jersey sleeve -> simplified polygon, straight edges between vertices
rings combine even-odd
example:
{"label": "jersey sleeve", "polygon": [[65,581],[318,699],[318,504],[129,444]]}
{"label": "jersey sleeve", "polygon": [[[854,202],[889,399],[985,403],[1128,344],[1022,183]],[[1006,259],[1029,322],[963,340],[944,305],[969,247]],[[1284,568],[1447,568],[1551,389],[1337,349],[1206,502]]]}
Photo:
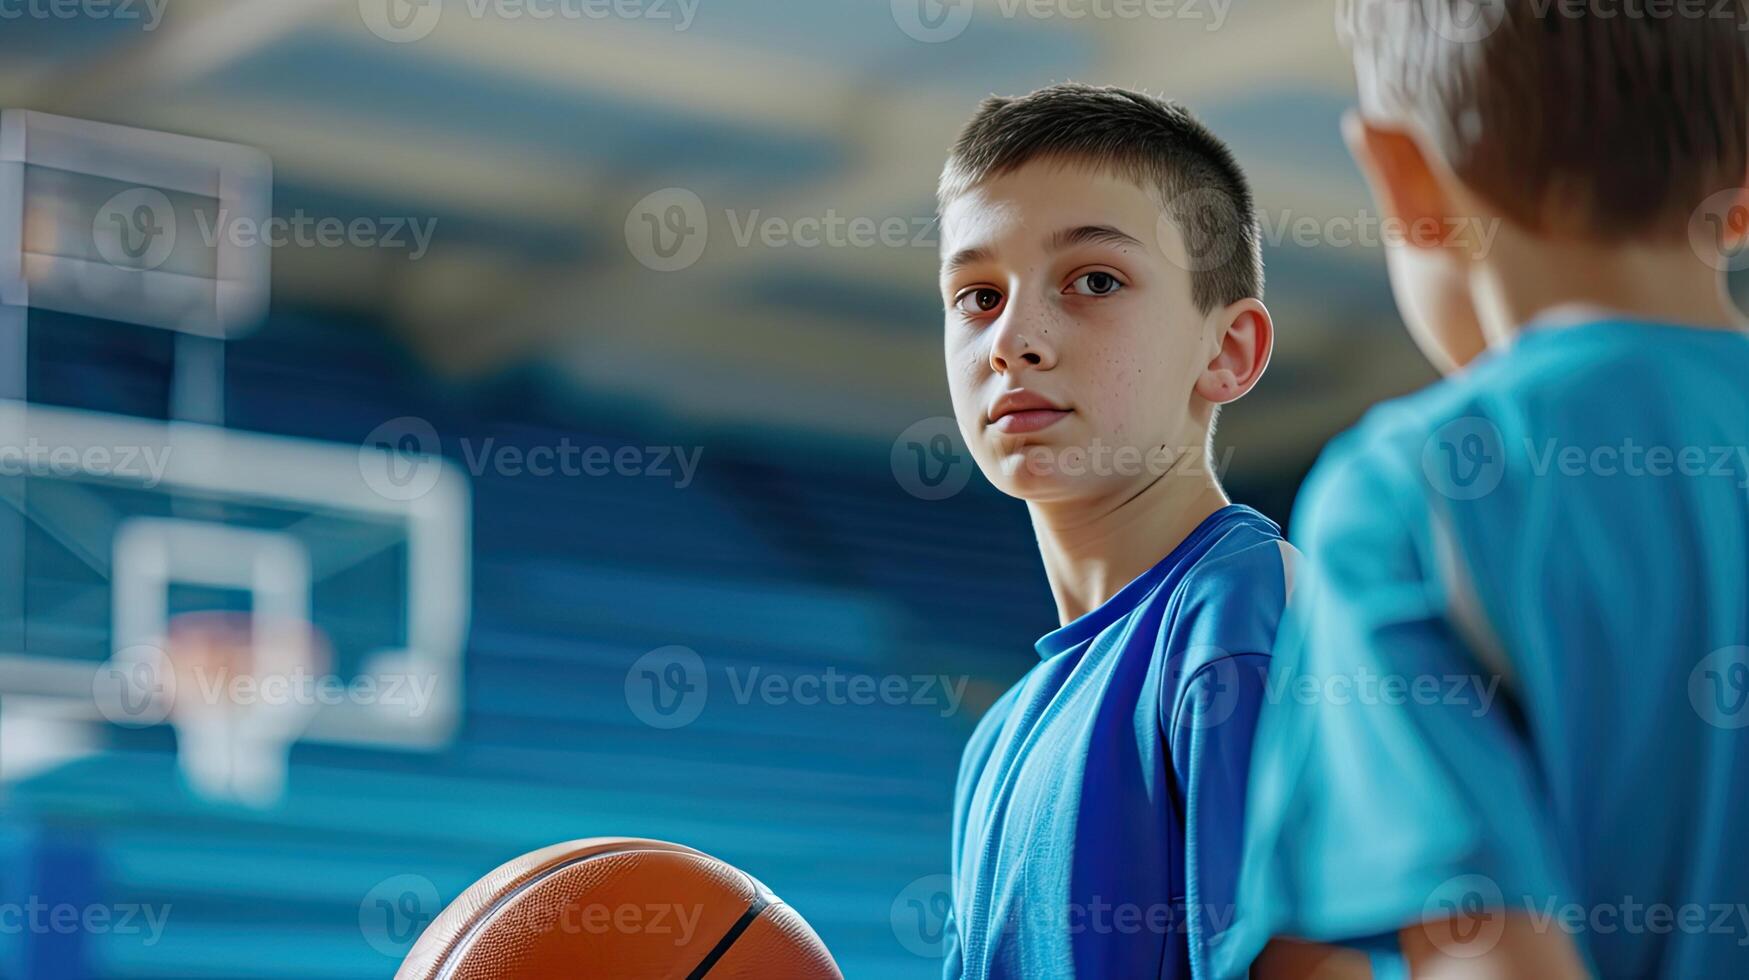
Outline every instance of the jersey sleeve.
{"label": "jersey sleeve", "polygon": [[1210,937],[1224,931],[1235,917],[1243,843],[1243,819],[1255,729],[1263,701],[1268,661],[1266,653],[1228,655],[1203,667],[1187,682],[1177,716],[1174,742],[1184,794],[1186,891],[1183,914],[1191,957],[1192,976],[1199,979],[1213,975],[1205,955]]}
{"label": "jersey sleeve", "polygon": [[1483,665],[1445,619],[1446,601],[1432,534],[1436,497],[1406,464],[1393,474],[1391,454],[1349,436],[1336,444],[1314,471],[1296,511],[1296,540],[1304,555],[1300,583],[1279,633],[1254,755],[1239,915],[1230,931],[1214,940],[1220,976],[1241,976],[1271,935],[1344,943],[1385,935],[1420,921],[1501,909],[1546,908],[1564,892],[1536,759],[1510,697],[1511,680]]}
{"label": "jersey sleeve", "polygon": [[1165,661],[1176,666],[1169,673],[1181,681],[1166,686],[1162,714],[1183,809],[1184,853],[1182,909],[1193,978],[1211,977],[1208,939],[1226,930],[1234,919],[1243,850],[1243,830],[1254,736],[1264,702],[1269,657],[1287,598],[1288,547],[1275,535],[1257,535],[1247,541],[1230,543],[1217,558],[1206,559],[1184,588],[1183,604],[1169,635],[1163,636]]}

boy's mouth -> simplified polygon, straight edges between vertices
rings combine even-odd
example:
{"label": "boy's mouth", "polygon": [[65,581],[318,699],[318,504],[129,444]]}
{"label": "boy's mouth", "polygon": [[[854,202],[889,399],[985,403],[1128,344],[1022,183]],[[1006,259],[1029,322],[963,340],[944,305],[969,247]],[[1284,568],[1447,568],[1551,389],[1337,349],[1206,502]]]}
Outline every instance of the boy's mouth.
{"label": "boy's mouth", "polygon": [[1031,410],[1006,414],[992,424],[999,431],[1009,434],[1029,433],[1039,431],[1052,425],[1069,415],[1070,410]]}
{"label": "boy's mouth", "polygon": [[1003,433],[1014,434],[1036,432],[1055,424],[1073,411],[1037,393],[1022,388],[1004,394],[993,403],[987,414],[990,426]]}

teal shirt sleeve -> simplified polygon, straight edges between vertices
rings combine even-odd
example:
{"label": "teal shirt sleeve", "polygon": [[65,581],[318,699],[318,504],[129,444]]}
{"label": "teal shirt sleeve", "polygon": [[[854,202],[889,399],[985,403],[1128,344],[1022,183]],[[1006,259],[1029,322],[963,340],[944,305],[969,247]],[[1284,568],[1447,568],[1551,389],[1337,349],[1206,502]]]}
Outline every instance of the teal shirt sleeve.
{"label": "teal shirt sleeve", "polygon": [[1480,663],[1446,618],[1447,598],[1435,545],[1436,499],[1403,452],[1351,433],[1334,443],[1309,479],[1295,515],[1295,540],[1305,559],[1278,639],[1256,744],[1238,919],[1218,943],[1221,975],[1240,977],[1271,935],[1339,943],[1384,935],[1415,922],[1495,909],[1546,909],[1564,894],[1538,766],[1511,696],[1512,681]]}

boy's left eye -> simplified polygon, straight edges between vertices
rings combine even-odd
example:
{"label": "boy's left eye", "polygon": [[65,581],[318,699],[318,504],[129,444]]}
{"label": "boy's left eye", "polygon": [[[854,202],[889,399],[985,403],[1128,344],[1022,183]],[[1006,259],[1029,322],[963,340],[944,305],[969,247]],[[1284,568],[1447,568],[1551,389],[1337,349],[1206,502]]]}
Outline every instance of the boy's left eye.
{"label": "boy's left eye", "polygon": [[1093,271],[1082,275],[1073,280],[1070,287],[1076,294],[1088,296],[1102,296],[1109,295],[1123,288],[1124,284],[1109,272]]}

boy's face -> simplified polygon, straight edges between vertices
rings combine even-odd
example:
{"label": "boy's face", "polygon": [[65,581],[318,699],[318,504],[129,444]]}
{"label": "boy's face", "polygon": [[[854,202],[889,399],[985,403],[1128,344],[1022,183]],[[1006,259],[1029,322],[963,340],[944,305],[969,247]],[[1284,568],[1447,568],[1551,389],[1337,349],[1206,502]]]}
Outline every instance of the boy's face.
{"label": "boy's face", "polygon": [[1088,167],[1043,159],[977,185],[946,205],[941,221],[946,364],[955,413],[964,438],[988,479],[1008,494],[1036,502],[1090,497],[1148,484],[1186,451],[1198,452],[1206,440],[1211,403],[1194,391],[1220,346],[1215,314],[1205,315],[1194,305],[1182,240],[1152,196],[1127,179]]}

